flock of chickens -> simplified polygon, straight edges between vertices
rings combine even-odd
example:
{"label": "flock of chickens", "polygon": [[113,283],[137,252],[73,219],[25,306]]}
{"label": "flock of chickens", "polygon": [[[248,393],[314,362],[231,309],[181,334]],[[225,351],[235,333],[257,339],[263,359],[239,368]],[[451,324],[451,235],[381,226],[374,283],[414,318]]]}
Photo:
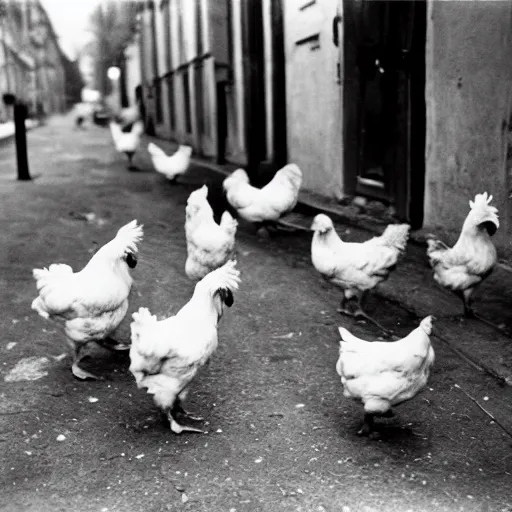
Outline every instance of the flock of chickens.
{"label": "flock of chickens", "polygon": [[[179,433],[184,431],[199,432],[203,431],[183,424],[182,418],[202,420],[182,408],[189,385],[214,352],[218,343],[218,325],[226,306],[231,307],[241,280],[234,257],[238,221],[226,210],[219,223],[215,222],[208,196],[208,187],[204,185],[190,194],[186,208],[185,232],[188,256],[185,267],[186,275],[196,283],[192,298],[173,316],[160,321],[144,307],[133,313],[131,327],[131,344],[120,343],[110,337],[128,312],[128,300],[132,282],[130,271],[137,265],[138,246],[143,238],[143,228],[135,220],[120,228],[115,238],[99,249],[82,270],[75,272],[66,264],[51,264],[48,268],[32,270],[38,293],[31,306],[43,318],[63,321],[68,343],[73,351],[72,373],[79,379],[97,378],[80,367],[83,350],[88,343],[95,342],[113,350],[129,350],[131,371],[139,388],[145,388],[168,418],[172,432]],[[433,318],[429,315],[405,338],[394,341],[363,341],[342,327],[338,328],[341,339],[336,370],[340,376],[345,396],[364,404],[364,422],[359,434],[379,436],[373,429],[374,416],[392,416],[392,407],[412,398],[425,388],[435,358],[430,339]],[[383,234],[361,243],[345,242],[338,235],[328,215],[320,214],[313,219],[311,254],[313,267],[327,280],[342,289],[340,313],[365,318],[379,325],[363,311],[362,303],[366,293],[388,278],[406,248],[410,227],[406,224],[387,226]],[[436,282],[462,297],[466,317],[474,314],[471,305],[471,293],[493,270],[497,257],[491,237],[499,227],[497,209],[489,204],[493,198],[485,193],[476,195],[457,242],[452,248],[435,239],[429,239],[427,253]],[[241,219],[266,226],[275,224],[296,206],[303,176],[297,165],[289,164],[277,172],[269,184],[260,189],[253,187],[245,170],[238,169],[223,181],[224,196]],[[191,148],[183,146],[171,157],[151,142],[148,147],[155,169],[172,179],[186,171],[190,163]],[[128,134],[110,123],[116,149],[129,153],[136,150],[122,141],[125,135],[140,136],[136,122]]]}

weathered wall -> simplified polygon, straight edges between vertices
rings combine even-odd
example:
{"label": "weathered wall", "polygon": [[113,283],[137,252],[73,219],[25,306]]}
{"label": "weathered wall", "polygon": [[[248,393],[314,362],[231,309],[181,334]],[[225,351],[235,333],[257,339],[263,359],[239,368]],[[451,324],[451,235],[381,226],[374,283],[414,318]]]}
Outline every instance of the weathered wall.
{"label": "weathered wall", "polygon": [[136,103],[135,88],[140,85],[142,80],[141,75],[141,68],[139,44],[140,46],[139,36],[137,35],[135,39],[125,50],[126,66],[126,86],[130,105],[134,105]]}
{"label": "weathered wall", "polygon": [[289,161],[298,164],[304,175],[303,188],[329,197],[340,197],[342,190],[342,117],[341,88],[337,78],[337,64],[339,60],[339,49],[332,43],[332,20],[337,11],[338,0],[321,0],[309,3],[303,0],[286,0],[284,4],[287,113],[287,124]]}
{"label": "weathered wall", "polygon": [[487,191],[494,195],[494,204],[499,208],[501,224],[496,240],[499,245],[511,251],[512,245],[508,240],[512,227],[509,216],[509,186],[507,154],[508,150],[510,106],[512,87],[512,2],[478,1],[430,1],[427,25],[427,66],[426,90],[427,124],[425,227],[442,227],[458,231],[469,210],[468,202],[476,193]]}

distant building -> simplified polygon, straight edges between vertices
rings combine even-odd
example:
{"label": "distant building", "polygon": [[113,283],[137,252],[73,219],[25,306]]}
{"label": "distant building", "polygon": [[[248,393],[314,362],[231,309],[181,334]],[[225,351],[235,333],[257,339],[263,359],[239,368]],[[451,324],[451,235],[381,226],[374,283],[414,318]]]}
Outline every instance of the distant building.
{"label": "distant building", "polygon": [[[64,111],[67,106],[76,96],[75,85],[78,78],[76,74],[76,65],[65,56],[59,46],[51,21],[39,0],[0,0],[0,89],[4,92],[10,91],[27,103],[32,114],[48,114]],[[7,117],[8,113],[2,103],[0,107],[0,120]]]}
{"label": "distant building", "polygon": [[495,240],[512,253],[512,208],[509,197],[512,191],[512,66],[512,2],[462,2],[371,0],[152,0],[145,2],[140,17],[139,60],[127,61],[133,77],[139,74],[147,128],[162,137],[192,145],[196,154],[248,167],[253,178],[266,167],[276,168],[288,161],[296,162],[304,173],[304,191],[336,202],[356,195],[391,206],[399,219],[412,223],[414,228],[437,228],[456,235],[469,209],[468,201],[483,190],[493,194],[502,224]]}

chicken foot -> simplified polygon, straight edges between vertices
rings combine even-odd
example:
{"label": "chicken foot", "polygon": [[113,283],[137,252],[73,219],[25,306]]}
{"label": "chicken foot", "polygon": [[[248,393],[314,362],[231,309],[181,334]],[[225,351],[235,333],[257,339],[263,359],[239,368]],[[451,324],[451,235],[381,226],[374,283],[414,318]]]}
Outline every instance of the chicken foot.
{"label": "chicken foot", "polygon": [[96,380],[101,380],[101,378],[91,373],[84,370],[79,366],[79,362],[80,362],[82,358],[80,355],[80,353],[84,345],[74,345],[74,356],[72,366],[72,372],[75,377],[81,380],[91,379]]}
{"label": "chicken foot", "polygon": [[193,427],[185,426],[180,424],[174,419],[172,409],[167,411],[167,417],[169,421],[171,430],[177,434],[181,434],[182,432],[207,433],[202,430]]}
{"label": "chicken foot", "polygon": [[136,168],[133,164],[133,159],[135,152],[131,151],[126,151],[125,154],[127,155],[129,163],[128,168],[128,170],[136,170]]}
{"label": "chicken foot", "polygon": [[464,311],[464,317],[469,318],[474,318],[476,317],[471,305],[472,301],[471,296],[473,291],[472,287],[464,291],[460,291],[457,293],[461,299],[463,303]]}
{"label": "chicken foot", "polygon": [[377,438],[378,434],[373,431],[374,423],[374,415],[370,413],[365,413],[364,418],[363,424],[361,428],[357,433],[357,435],[362,436],[367,436],[373,438]]}
{"label": "chicken foot", "polygon": [[185,410],[182,405],[182,401],[181,401],[180,397],[177,397],[174,403],[171,411],[173,415],[177,413],[178,413],[188,418],[193,421],[204,421],[204,418],[200,416],[196,415]]}
{"label": "chicken foot", "polygon": [[[357,433],[358,435],[363,436],[367,436],[373,439],[380,439],[380,434],[374,430],[374,422],[375,414],[365,412],[363,424],[361,428]],[[386,418],[393,418],[396,416],[391,408],[383,413],[378,414],[378,416]]]}
{"label": "chicken foot", "polygon": [[[171,430],[176,434],[180,434],[184,431],[199,433],[207,433],[202,430],[192,427],[182,425],[177,422],[175,418],[176,414],[180,414],[189,419],[195,421],[201,421],[204,419],[201,417],[193,414],[185,410],[182,405],[182,401],[179,394],[176,398],[172,406],[167,413],[167,417],[169,421]],[[182,391],[181,396],[185,396],[187,391]]]}
{"label": "chicken foot", "polygon": [[508,332],[496,324],[484,318],[475,312],[472,307],[472,297],[473,289],[471,288],[457,293],[463,302],[464,310],[464,317],[470,319],[474,319],[486,324],[492,328],[501,332],[509,336]]}
{"label": "chicken foot", "polygon": [[118,351],[122,351],[129,350],[131,345],[119,342],[111,337],[107,337],[106,339],[102,340],[101,345],[102,346],[110,350]]}

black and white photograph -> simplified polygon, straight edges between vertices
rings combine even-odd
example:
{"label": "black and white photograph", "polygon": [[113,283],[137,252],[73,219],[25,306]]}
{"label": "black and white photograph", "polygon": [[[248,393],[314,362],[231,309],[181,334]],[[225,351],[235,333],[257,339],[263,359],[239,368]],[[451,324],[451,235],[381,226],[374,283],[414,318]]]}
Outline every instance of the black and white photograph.
{"label": "black and white photograph", "polygon": [[0,512],[512,512],[512,0],[0,0]]}

